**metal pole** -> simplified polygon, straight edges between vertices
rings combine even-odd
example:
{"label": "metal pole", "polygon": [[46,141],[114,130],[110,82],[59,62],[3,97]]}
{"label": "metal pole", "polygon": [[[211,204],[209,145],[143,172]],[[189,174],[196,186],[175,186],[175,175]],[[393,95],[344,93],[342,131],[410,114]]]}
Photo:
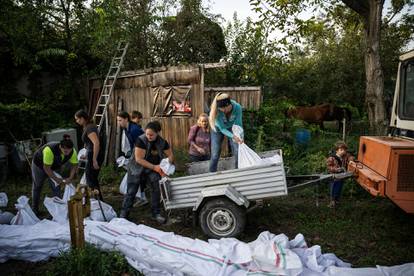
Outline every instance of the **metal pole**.
{"label": "metal pole", "polygon": [[346,133],[346,120],[345,115],[342,122],[343,124],[343,128],[342,139],[345,143]]}

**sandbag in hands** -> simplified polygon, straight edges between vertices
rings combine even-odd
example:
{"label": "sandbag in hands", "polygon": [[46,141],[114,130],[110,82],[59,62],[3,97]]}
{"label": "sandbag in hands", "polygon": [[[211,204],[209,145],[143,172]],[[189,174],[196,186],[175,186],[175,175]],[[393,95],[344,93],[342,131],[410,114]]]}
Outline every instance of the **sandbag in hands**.
{"label": "sandbag in hands", "polygon": [[242,127],[237,125],[233,125],[232,127],[233,139],[234,141],[240,145],[240,144],[244,144],[244,131]]}
{"label": "sandbag in hands", "polygon": [[168,158],[165,158],[161,160],[160,165],[159,165],[161,169],[164,173],[164,174],[168,176],[174,174],[175,172],[175,165],[171,163],[170,163]]}
{"label": "sandbag in hands", "polygon": [[[238,169],[254,166],[276,163],[282,163],[282,158],[277,154],[274,156],[262,159],[257,153],[250,148],[244,143],[239,144],[238,149]],[[244,132],[242,128],[237,125],[233,125],[232,130],[234,136],[239,137],[237,138],[243,141]]]}
{"label": "sandbag in hands", "polygon": [[[243,168],[260,165],[262,164],[262,160],[258,154],[248,147],[245,143],[241,143],[238,147],[238,169]],[[237,125],[233,125],[232,127],[232,131],[234,136],[241,140],[243,140],[244,133],[243,128]]]}
{"label": "sandbag in hands", "polygon": [[[54,171],[53,170],[53,174],[58,178],[63,181],[61,182],[66,185],[73,185],[70,183],[66,183],[62,176],[58,173]],[[50,178],[52,182],[53,182],[56,187],[60,185],[60,183],[56,182],[54,179]]]}

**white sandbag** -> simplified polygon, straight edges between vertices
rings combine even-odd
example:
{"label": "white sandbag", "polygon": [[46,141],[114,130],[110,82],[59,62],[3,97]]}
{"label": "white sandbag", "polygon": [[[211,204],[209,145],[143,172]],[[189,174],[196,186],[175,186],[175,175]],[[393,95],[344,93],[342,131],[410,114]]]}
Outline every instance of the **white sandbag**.
{"label": "white sandbag", "polygon": [[242,141],[244,138],[244,131],[242,127],[238,125],[233,125],[232,127],[232,131],[233,135],[234,135],[241,139]]}
{"label": "white sandbag", "polygon": [[[283,234],[275,235],[269,232],[262,232],[254,242],[246,243],[233,238],[213,239],[206,241],[184,237],[170,232],[166,232],[143,225],[137,225],[124,219],[114,219],[109,223],[89,220],[85,220],[85,241],[103,250],[116,250],[126,257],[127,261],[135,268],[146,275],[203,275],[208,276],[217,275],[221,276],[228,275],[236,276],[255,275],[314,276],[392,276],[414,275],[414,263],[409,263],[398,266],[388,267],[379,266],[370,268],[353,268],[338,259],[332,258],[333,254],[320,254],[320,250],[316,248],[308,248],[303,235],[299,234],[291,241]],[[70,250],[70,236],[68,224],[63,225],[49,220],[44,220],[34,225],[0,225],[0,263],[12,259],[31,261],[38,261],[45,260],[52,256],[56,256],[62,251]],[[313,253],[316,258],[316,266],[308,266],[303,257],[310,257]]]}
{"label": "white sandbag", "polygon": [[[62,179],[64,178],[58,173],[54,171],[53,172],[53,173],[57,178]],[[54,179],[50,178],[52,182],[53,182],[56,187],[60,185],[60,184],[55,181]]]}
{"label": "white sandbag", "polygon": [[121,144],[121,151],[126,155],[128,155],[131,151],[132,150],[128,139],[126,134],[126,130],[125,129],[122,131]]}
{"label": "white sandbag", "polygon": [[[123,178],[120,185],[119,189],[120,193],[124,195],[127,194],[127,178],[128,174],[126,173]],[[135,196],[137,198],[141,198],[141,188],[139,185],[138,190]]]}
{"label": "white sandbag", "polygon": [[6,193],[2,192],[0,194],[0,207],[7,207],[8,202],[8,198]]}
{"label": "white sandbag", "polygon": [[377,269],[381,271],[384,276],[397,276],[414,275],[414,263],[408,263],[404,264],[390,267],[382,266],[377,265]]}
{"label": "white sandbag", "polygon": [[87,149],[85,148],[81,148],[83,149],[79,150],[77,157],[78,161],[85,161],[87,157]]}
{"label": "white sandbag", "polygon": [[301,260],[297,254],[290,250],[290,245],[288,237],[283,234],[276,235],[266,231],[261,233],[255,241],[249,243],[255,263],[260,269],[273,272],[282,275],[297,275],[302,272],[302,268],[303,266]]}
{"label": "white sandbag", "polygon": [[160,163],[160,167],[165,174],[169,176],[170,175],[174,174],[175,170],[175,165],[170,163],[168,158],[163,158]]}
{"label": "white sandbag", "polygon": [[67,201],[65,201],[57,197],[49,198],[51,197],[45,197],[44,201],[44,205],[53,218],[53,221],[55,221],[62,224],[62,223],[66,223],[68,219],[68,210]]}
{"label": "white sandbag", "polygon": [[125,195],[127,192],[127,175],[128,177],[127,172],[122,179],[119,187],[119,190],[122,195]]}
{"label": "white sandbag", "polygon": [[59,224],[53,221],[47,220],[43,220],[33,225],[0,225],[0,263],[4,262],[11,259],[35,262],[46,260],[52,257],[58,257],[61,252],[66,251],[70,249],[70,234],[68,225]]}
{"label": "white sandbag", "polygon": [[[238,168],[244,168],[248,167],[261,165],[263,164],[262,160],[258,154],[251,149],[244,143],[238,145]],[[243,140],[243,128],[237,125],[233,125],[232,128],[233,135],[236,136],[242,140]]]}
{"label": "white sandbag", "polygon": [[265,164],[272,164],[274,163],[279,164],[283,162],[282,157],[280,155],[276,154],[274,156],[265,158],[262,159],[262,163]]}
{"label": "white sandbag", "polygon": [[[117,215],[113,208],[108,204],[102,201],[101,200],[99,205],[99,200],[92,199],[90,200],[91,206],[91,211],[90,218],[95,221],[105,221],[105,220],[102,213],[103,210],[104,216],[105,214],[106,221],[110,221],[114,218],[118,216]],[[100,205],[103,207],[101,211]]]}
{"label": "white sandbag", "polygon": [[10,224],[10,223],[14,216],[15,215],[11,213],[6,211],[7,212],[2,212],[0,209],[0,224]]}
{"label": "white sandbag", "polygon": [[84,172],[80,180],[80,184],[83,185],[87,185],[86,179],[86,175]]}
{"label": "white sandbag", "polygon": [[238,168],[246,168],[248,167],[261,165],[263,164],[262,160],[258,154],[256,153],[251,149],[244,143],[239,145],[238,150]]}
{"label": "white sandbag", "polygon": [[123,167],[128,165],[129,161],[129,159],[124,157],[125,156],[121,156],[116,159],[116,164],[117,162],[118,167]]}
{"label": "white sandbag", "polygon": [[71,184],[66,184],[65,186],[64,193],[62,199],[64,202],[68,202],[72,196],[76,193],[76,188]]}
{"label": "white sandbag", "polygon": [[39,219],[34,213],[28,204],[29,200],[26,196],[21,196],[17,199],[17,204],[16,202],[15,206],[18,211],[17,214],[13,218],[10,224],[15,225],[31,225],[35,224],[40,221]]}

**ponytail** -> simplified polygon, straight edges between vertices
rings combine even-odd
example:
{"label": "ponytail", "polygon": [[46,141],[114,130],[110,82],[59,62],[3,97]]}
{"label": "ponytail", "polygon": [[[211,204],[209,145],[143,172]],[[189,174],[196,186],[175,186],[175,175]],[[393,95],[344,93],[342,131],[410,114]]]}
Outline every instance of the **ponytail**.
{"label": "ponytail", "polygon": [[217,101],[226,99],[230,100],[230,98],[228,94],[219,92],[215,97],[212,102],[210,110],[209,120],[210,128],[216,131],[215,125],[215,121],[217,116]]}

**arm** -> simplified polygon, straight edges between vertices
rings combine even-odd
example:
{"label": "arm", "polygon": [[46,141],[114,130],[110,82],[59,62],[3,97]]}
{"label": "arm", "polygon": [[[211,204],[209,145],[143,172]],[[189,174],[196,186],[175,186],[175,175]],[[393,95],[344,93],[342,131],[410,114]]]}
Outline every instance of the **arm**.
{"label": "arm", "polygon": [[96,132],[92,132],[88,134],[88,138],[90,139],[93,144],[93,165],[94,169],[99,169],[99,165],[97,161],[97,157],[100,149],[100,145],[98,137]]}
{"label": "arm", "polygon": [[152,164],[146,160],[145,159],[145,153],[146,153],[145,149],[139,148],[140,147],[135,147],[134,150],[134,154],[136,162],[140,165],[146,168],[153,170],[157,166]]}
{"label": "arm", "polygon": [[66,184],[67,184],[71,183],[74,178],[75,175],[77,171],[78,165],[76,164],[77,165],[73,165],[72,164],[70,173],[69,178],[65,179]]}
{"label": "arm", "polygon": [[197,128],[191,127],[188,135],[188,143],[191,145],[195,145],[196,129]]}
{"label": "arm", "polygon": [[164,149],[164,154],[168,157],[169,161],[171,164],[174,163],[174,156],[172,151],[170,147],[169,149],[165,150]]}
{"label": "arm", "polygon": [[197,133],[198,127],[191,127],[189,133],[188,139],[188,143],[196,149],[199,153],[204,154],[204,152],[202,148],[197,145],[195,141]]}
{"label": "arm", "polygon": [[329,157],[326,162],[328,171],[330,173],[338,173],[342,172],[342,168],[340,168],[337,163],[337,162],[334,157]]}
{"label": "arm", "polygon": [[50,147],[49,148],[48,146],[44,148],[42,152],[43,160],[43,168],[48,177],[53,180],[59,184],[61,184],[63,179],[56,177],[51,168],[52,164],[53,166],[54,159],[54,155]]}
{"label": "arm", "polygon": [[48,176],[50,178],[56,182],[56,183],[61,184],[62,184],[63,179],[59,178],[58,177],[54,175],[53,170],[52,171],[51,166],[47,165],[46,166],[44,163],[43,168],[45,172]]}
{"label": "arm", "polygon": [[226,129],[223,123],[222,118],[221,120],[219,115],[216,119],[215,124],[216,128],[218,128],[223,134],[231,139],[233,138],[233,133]]}

